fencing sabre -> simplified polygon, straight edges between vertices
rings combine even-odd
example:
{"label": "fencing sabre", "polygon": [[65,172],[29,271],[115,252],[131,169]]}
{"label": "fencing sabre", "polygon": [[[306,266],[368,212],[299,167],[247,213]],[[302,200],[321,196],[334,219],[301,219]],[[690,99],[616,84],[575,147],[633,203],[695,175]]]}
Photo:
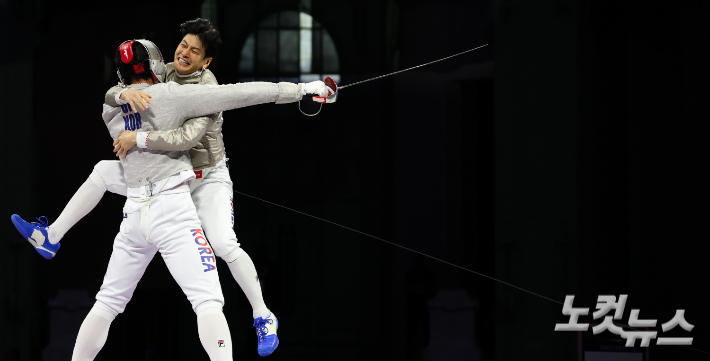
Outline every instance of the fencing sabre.
{"label": "fencing sabre", "polygon": [[314,114],[307,114],[301,110],[300,101],[299,102],[299,111],[307,116],[314,116],[320,113],[323,104],[332,103],[336,103],[338,96],[338,91],[345,88],[354,86],[363,83],[379,79],[421,67],[461,55],[487,46],[489,44],[485,44],[475,48],[464,51],[450,56],[412,67],[387,74],[368,79],[345,85],[339,87],[331,77],[327,77],[324,81],[328,89],[329,93],[327,96],[319,96],[316,94],[307,94],[302,98],[308,99],[321,104],[319,110]]}

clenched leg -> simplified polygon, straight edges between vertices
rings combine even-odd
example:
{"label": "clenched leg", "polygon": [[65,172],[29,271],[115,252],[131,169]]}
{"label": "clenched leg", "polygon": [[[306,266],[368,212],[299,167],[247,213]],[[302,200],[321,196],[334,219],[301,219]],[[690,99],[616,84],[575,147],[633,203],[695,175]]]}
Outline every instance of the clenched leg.
{"label": "clenched leg", "polygon": [[248,299],[253,309],[253,318],[266,317],[271,314],[264,301],[258,275],[252,260],[240,247],[235,233],[233,229],[234,222],[233,215],[233,197],[232,185],[227,168],[222,166],[211,171],[201,185],[193,191],[192,196],[201,222],[210,243],[214,248],[215,254],[225,260],[231,273]]}

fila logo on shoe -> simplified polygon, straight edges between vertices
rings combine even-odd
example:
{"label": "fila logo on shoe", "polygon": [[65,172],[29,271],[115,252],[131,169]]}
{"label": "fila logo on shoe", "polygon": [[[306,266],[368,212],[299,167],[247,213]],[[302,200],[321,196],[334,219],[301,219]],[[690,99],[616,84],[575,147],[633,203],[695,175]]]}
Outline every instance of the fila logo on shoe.
{"label": "fila logo on shoe", "polygon": [[35,229],[30,237],[28,237],[28,241],[34,245],[35,247],[39,247],[43,245],[44,244],[45,238],[43,234],[39,230]]}

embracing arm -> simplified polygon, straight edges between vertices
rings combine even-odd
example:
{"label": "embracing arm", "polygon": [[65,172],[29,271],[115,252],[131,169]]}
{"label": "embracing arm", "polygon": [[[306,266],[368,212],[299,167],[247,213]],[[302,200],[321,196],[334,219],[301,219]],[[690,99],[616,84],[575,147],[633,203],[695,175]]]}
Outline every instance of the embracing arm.
{"label": "embracing arm", "polygon": [[136,109],[136,105],[141,111],[145,111],[148,107],[148,104],[152,103],[151,96],[142,90],[134,90],[119,86],[115,86],[110,88],[105,95],[105,104],[115,107],[126,104],[130,105],[132,109]]}
{"label": "embracing arm", "polygon": [[126,103],[125,101],[121,101],[118,97],[121,92],[122,91],[127,88],[123,88],[118,86],[114,86],[109,89],[105,95],[105,104],[115,107],[117,107],[121,105]]}
{"label": "embracing arm", "polygon": [[301,84],[287,83],[250,82],[252,83],[245,83],[222,85],[186,85],[168,84],[171,97],[176,110],[183,118],[188,118],[221,112],[221,111],[265,103],[274,102],[278,104],[295,102],[301,99]]}
{"label": "embracing arm", "polygon": [[185,151],[197,145],[205,134],[209,126],[214,122],[216,118],[206,116],[187,120],[182,126],[176,129],[162,131],[140,132],[137,135],[137,146],[144,148],[167,151]]}
{"label": "embracing arm", "polygon": [[[138,137],[137,145],[140,147],[146,147],[151,149],[169,151],[185,151],[196,146],[204,136],[209,126],[221,116],[221,113],[195,118],[188,119],[180,128],[170,130],[158,131],[153,131],[146,134],[138,133]],[[209,71],[205,71],[202,76],[201,80],[203,84],[214,85],[219,85],[213,73]]]}
{"label": "embracing arm", "polygon": [[173,130],[144,132],[126,131],[122,132],[113,144],[118,157],[126,155],[128,150],[135,146],[157,150],[170,151],[183,151],[188,150],[198,144],[200,140],[205,134],[207,129],[216,119],[209,117],[199,117],[187,120],[181,127]]}
{"label": "embracing arm", "polygon": [[[145,132],[125,131],[121,133],[114,143],[114,151],[119,157],[126,154],[128,150],[135,146],[157,150],[168,151],[186,151],[196,146],[204,136],[209,126],[221,116],[222,113],[188,119],[182,126],[176,129]],[[149,98],[151,96],[141,90],[121,90],[121,87],[114,87],[107,92],[105,102],[110,105],[111,99],[115,103],[126,103],[123,99],[119,100],[119,94],[122,98],[126,97],[130,104],[133,96],[143,96],[143,98],[133,98],[138,105],[142,105],[142,99],[152,103]],[[218,85],[217,80],[211,72],[206,72],[203,76],[202,81],[207,84]],[[142,111],[146,109],[141,106]]]}

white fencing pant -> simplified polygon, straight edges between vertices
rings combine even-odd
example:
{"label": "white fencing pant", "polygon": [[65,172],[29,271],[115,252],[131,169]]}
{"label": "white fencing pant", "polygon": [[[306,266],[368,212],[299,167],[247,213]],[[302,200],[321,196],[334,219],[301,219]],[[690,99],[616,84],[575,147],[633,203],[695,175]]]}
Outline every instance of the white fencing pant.
{"label": "white fencing pant", "polygon": [[206,176],[192,191],[192,198],[197,210],[198,215],[210,243],[214,248],[215,254],[227,262],[233,262],[243,252],[239,244],[233,228],[234,224],[233,195],[233,185],[225,162],[220,162],[216,167],[212,168]]}
{"label": "white fencing pant", "polygon": [[118,313],[123,312],[146,268],[157,251],[160,252],[170,272],[192,304],[193,310],[203,302],[214,301],[224,304],[223,297],[216,268],[216,259],[203,234],[195,208],[190,198],[189,188],[187,184],[165,191],[149,200],[148,220],[146,229],[148,241],[141,234],[141,207],[144,203],[137,203],[129,199],[124,206],[124,217],[119,233],[115,239],[112,253],[104,280],[96,299]]}
{"label": "white fencing pant", "polygon": [[[232,262],[243,252],[233,229],[234,223],[233,198],[233,186],[226,163],[223,161],[209,171],[205,177],[191,192],[192,197],[198,216],[210,243],[214,248],[215,254],[228,262]],[[90,175],[94,181],[103,183],[107,191],[126,196],[127,188],[122,167],[120,161],[100,161],[94,168],[94,172]]]}

